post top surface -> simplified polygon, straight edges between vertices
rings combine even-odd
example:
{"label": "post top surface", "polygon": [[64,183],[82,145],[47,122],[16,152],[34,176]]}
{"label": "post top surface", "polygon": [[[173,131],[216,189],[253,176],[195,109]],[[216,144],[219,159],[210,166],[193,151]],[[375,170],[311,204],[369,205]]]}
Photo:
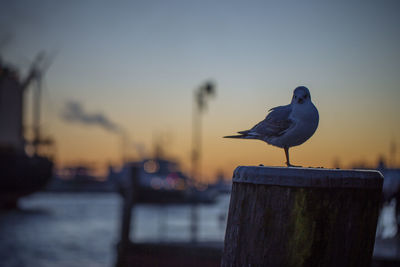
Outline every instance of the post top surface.
{"label": "post top surface", "polygon": [[372,170],[355,170],[333,169],[318,168],[282,167],[247,166],[246,166],[240,166],[235,169],[233,177],[233,182],[283,186],[298,187],[340,188],[381,188],[383,183],[383,177],[380,172]]}

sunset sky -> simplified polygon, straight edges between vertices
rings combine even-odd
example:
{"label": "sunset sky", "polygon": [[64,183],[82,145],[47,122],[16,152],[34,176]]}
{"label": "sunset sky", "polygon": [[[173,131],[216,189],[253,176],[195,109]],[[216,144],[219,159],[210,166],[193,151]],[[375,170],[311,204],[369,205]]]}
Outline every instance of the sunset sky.
{"label": "sunset sky", "polygon": [[180,161],[184,169],[188,171],[191,146],[193,91],[210,79],[216,84],[217,95],[208,102],[208,108],[203,117],[203,171],[206,179],[211,179],[219,169],[229,176],[237,165],[285,165],[284,150],[258,141],[223,139],[222,136],[248,129],[264,118],[271,107],[289,104],[294,88],[300,85],[307,86],[320,115],[319,127],[313,137],[302,145],[291,149],[291,162],[298,165],[333,167],[337,161],[344,168],[358,162],[375,164],[380,154],[388,158],[391,143],[397,144],[395,163],[400,164],[400,3],[395,1],[334,1],[325,4],[321,1],[39,1],[1,1],[0,20],[0,41],[0,54],[4,61],[12,62],[24,75],[39,50],[56,57],[46,74],[43,110],[43,131],[55,138],[57,163],[61,166],[83,161],[93,163],[101,169],[108,164],[121,164],[121,138],[119,132],[96,125],[87,125],[66,121],[62,115],[68,102],[79,103],[87,113],[101,113],[119,129],[124,129],[130,140],[127,148],[132,156],[152,155],[154,141],[163,136],[166,154]]}

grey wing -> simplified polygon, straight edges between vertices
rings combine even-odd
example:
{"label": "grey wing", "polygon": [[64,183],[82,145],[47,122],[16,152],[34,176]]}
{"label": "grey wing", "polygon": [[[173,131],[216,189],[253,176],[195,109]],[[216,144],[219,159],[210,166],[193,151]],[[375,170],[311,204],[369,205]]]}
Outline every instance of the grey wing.
{"label": "grey wing", "polygon": [[291,127],[293,127],[294,123],[289,117],[292,110],[290,104],[285,106],[279,106],[271,109],[268,114],[264,120],[260,122],[251,129],[247,131],[243,131],[239,133],[251,136],[264,137],[275,136],[279,136],[283,134]]}

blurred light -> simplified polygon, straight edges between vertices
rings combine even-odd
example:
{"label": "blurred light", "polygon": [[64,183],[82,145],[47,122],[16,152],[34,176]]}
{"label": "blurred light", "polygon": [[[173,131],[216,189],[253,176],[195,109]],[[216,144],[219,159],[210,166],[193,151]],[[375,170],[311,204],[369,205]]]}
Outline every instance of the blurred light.
{"label": "blurred light", "polygon": [[169,176],[167,176],[166,180],[166,184],[165,184],[168,189],[171,189],[175,188],[175,179]]}
{"label": "blurred light", "polygon": [[166,182],[168,187],[169,185],[169,188],[176,189],[177,185],[179,181],[180,180],[181,180],[177,174],[175,173],[170,173],[166,178]]}
{"label": "blurred light", "polygon": [[148,173],[154,173],[158,171],[159,169],[159,165],[156,161],[152,160],[149,160],[144,163],[144,170]]}
{"label": "blurred light", "polygon": [[156,178],[152,178],[150,184],[153,189],[158,190],[162,188],[163,184],[162,178],[161,180],[159,177],[154,177]]}

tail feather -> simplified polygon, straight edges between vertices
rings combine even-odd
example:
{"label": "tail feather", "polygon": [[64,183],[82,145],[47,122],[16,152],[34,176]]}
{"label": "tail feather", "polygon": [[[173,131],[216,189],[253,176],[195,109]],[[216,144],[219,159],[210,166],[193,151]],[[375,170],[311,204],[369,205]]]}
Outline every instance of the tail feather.
{"label": "tail feather", "polygon": [[232,135],[230,136],[225,136],[222,138],[246,138],[246,135]]}
{"label": "tail feather", "polygon": [[258,139],[258,136],[253,134],[249,134],[250,131],[242,131],[237,133],[239,133],[239,135],[224,136],[223,138],[227,138],[244,139]]}
{"label": "tail feather", "polygon": [[246,130],[242,131],[236,132],[242,135],[249,135],[247,134],[251,131],[249,130]]}

